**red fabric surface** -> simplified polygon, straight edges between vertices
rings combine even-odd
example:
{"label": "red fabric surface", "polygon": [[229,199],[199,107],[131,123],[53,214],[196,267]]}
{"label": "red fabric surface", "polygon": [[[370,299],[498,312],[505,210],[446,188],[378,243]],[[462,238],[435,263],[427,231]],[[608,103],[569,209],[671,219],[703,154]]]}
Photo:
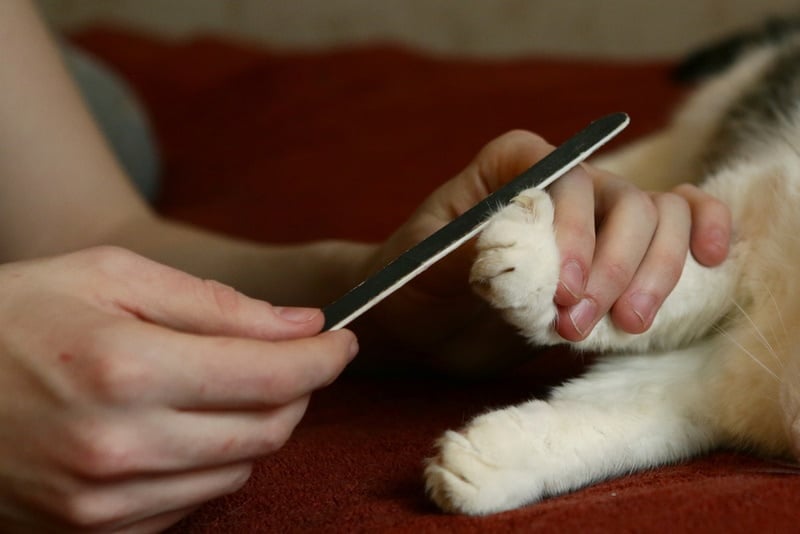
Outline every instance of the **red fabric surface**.
{"label": "red fabric surface", "polygon": [[[115,66],[137,88],[151,112],[165,161],[164,193],[158,208],[169,216],[237,235],[276,242],[329,237],[383,239],[434,187],[460,170],[486,141],[511,128],[533,129],[557,144],[597,116],[613,111],[627,111],[634,121],[618,142],[628,141],[661,125],[683,92],[668,80],[669,63],[623,63],[534,59],[491,61],[433,58],[385,45],[315,54],[277,53],[207,37],[175,44],[117,30],[91,30],[74,37],[77,42]],[[174,532],[412,531],[659,532],[688,531],[713,532],[794,531],[800,508],[800,477],[775,473],[771,464],[736,454],[723,453],[610,481],[515,511],[481,519],[440,514],[424,497],[420,467],[436,436],[486,408],[526,399],[579,368],[573,356],[552,350],[513,374],[467,383],[411,372],[345,377],[314,397],[308,415],[284,450],[259,462],[249,483],[240,492],[208,504],[174,528]]]}

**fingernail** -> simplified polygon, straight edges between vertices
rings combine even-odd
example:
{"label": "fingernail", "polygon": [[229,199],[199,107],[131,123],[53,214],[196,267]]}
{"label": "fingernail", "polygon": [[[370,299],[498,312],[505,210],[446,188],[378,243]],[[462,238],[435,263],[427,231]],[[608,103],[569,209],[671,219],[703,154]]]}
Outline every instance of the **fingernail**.
{"label": "fingernail", "polygon": [[569,317],[575,329],[582,337],[586,335],[594,323],[597,310],[597,304],[591,299],[586,298],[579,302],[569,310]]}
{"label": "fingernail", "polygon": [[561,282],[564,288],[576,299],[580,298],[583,291],[584,278],[583,271],[577,261],[573,260],[569,260],[563,266],[561,272]]}
{"label": "fingernail", "polygon": [[656,303],[656,299],[653,295],[646,293],[638,292],[631,295],[628,300],[634,313],[639,319],[644,327],[648,326],[652,320],[655,313]]}
{"label": "fingernail", "polygon": [[289,321],[297,323],[306,323],[313,319],[321,311],[316,308],[286,307],[275,307],[274,309],[279,316]]}

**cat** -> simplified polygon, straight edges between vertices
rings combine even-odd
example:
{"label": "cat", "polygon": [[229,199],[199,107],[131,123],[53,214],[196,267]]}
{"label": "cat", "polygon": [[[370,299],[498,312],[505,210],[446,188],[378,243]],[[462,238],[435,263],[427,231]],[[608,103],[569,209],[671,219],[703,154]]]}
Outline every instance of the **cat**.
{"label": "cat", "polygon": [[[800,320],[800,24],[781,25],[780,32],[753,33],[694,56],[682,73],[697,77],[715,70],[686,101],[664,130],[597,161],[595,165],[625,177],[649,177],[646,189],[667,189],[699,175],[701,187],[729,205],[735,226],[729,256],[721,266],[704,268],[688,254],[682,276],[646,333],[636,335],[617,330],[607,317],[575,348],[603,353],[585,374],[556,387],[548,397],[480,414],[459,431],[446,431],[425,468],[426,490],[434,502],[445,511],[475,515],[503,512],[625,473],[683,460],[723,446],[771,457],[796,458],[800,451]],[[478,292],[536,346],[565,343],[552,328],[557,311],[553,303],[560,263],[553,230],[553,207],[547,193],[531,189],[494,215],[479,238],[471,278]]]}

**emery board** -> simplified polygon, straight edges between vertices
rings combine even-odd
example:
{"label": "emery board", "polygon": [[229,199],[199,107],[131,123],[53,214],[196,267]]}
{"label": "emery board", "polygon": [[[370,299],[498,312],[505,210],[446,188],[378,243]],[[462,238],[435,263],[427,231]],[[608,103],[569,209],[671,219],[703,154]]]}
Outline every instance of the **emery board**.
{"label": "emery board", "polygon": [[596,120],[521,174],[425,239],[406,251],[340,298],[323,309],[325,320],[324,330],[334,330],[342,328],[371,308],[462,244],[479,233],[491,216],[522,192],[533,187],[543,189],[583,161],[624,129],[630,122],[627,113],[615,113]]}

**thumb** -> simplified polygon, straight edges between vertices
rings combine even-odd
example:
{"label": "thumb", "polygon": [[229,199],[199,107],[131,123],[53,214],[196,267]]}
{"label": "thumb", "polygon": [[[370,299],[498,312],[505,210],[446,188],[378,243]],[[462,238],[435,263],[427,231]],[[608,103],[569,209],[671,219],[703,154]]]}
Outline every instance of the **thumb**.
{"label": "thumb", "polygon": [[248,337],[272,340],[279,340],[313,336],[321,330],[324,322],[321,310],[313,308],[298,308],[274,306],[266,302],[248,297],[228,286],[212,280],[204,280],[122,249],[104,247],[90,251],[83,260],[104,275],[93,277],[92,284],[108,284],[107,288],[96,293],[104,295],[120,310],[147,321],[181,331],[205,335]]}
{"label": "thumb", "polygon": [[513,179],[555,149],[541,137],[531,132],[522,130],[513,130],[493,140],[483,147],[470,164],[459,174],[436,190],[422,206],[433,216],[440,219],[443,224],[465,212],[481,200]]}
{"label": "thumb", "polygon": [[[523,172],[555,149],[541,137],[529,131],[515,130],[502,135],[485,145],[468,166],[460,173],[437,189],[421,206],[415,217],[415,229],[418,239],[426,237],[466,211]],[[422,274],[414,284],[431,295],[450,296],[468,292],[467,274],[474,259],[474,244],[470,242],[460,247],[432,269]]]}

